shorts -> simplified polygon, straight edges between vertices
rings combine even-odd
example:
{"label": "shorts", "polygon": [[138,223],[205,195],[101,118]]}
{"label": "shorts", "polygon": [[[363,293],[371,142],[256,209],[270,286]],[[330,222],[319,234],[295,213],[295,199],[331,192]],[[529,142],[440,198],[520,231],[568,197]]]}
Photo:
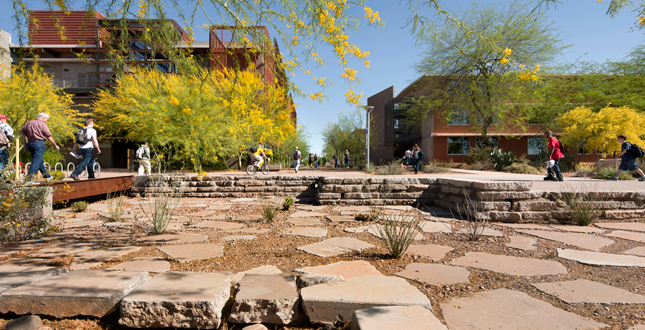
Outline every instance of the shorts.
{"label": "shorts", "polygon": [[635,171],[639,169],[635,162],[635,159],[631,159],[629,160],[625,160],[621,161],[621,163],[619,167],[619,170],[628,171]]}

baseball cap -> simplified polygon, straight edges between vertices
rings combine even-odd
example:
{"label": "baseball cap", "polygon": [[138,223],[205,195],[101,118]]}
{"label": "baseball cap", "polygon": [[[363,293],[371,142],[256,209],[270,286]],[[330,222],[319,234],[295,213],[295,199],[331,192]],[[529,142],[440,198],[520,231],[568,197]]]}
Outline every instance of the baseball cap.
{"label": "baseball cap", "polygon": [[8,119],[5,115],[1,114],[0,115],[0,119]]}

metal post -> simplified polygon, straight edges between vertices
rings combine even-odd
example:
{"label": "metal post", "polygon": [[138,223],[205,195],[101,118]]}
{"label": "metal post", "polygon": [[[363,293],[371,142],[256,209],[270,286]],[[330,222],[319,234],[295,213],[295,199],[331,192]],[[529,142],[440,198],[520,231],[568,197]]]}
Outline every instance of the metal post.
{"label": "metal post", "polygon": [[370,139],[370,115],[372,111],[375,108],[372,106],[363,106],[363,107],[366,111],[366,163],[366,172],[369,167]]}

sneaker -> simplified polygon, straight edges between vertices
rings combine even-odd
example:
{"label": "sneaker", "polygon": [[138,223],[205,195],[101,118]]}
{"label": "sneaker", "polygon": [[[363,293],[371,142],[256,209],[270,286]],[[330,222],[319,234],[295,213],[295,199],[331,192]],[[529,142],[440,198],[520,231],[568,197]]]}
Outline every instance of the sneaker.
{"label": "sneaker", "polygon": [[645,177],[641,177],[638,181],[642,181],[641,182],[645,181]]}
{"label": "sneaker", "polygon": [[71,174],[70,177],[71,178],[76,181],[80,180],[78,176],[74,174]]}
{"label": "sneaker", "polygon": [[610,180],[617,181],[620,179],[617,177],[613,177],[611,178],[610,179]]}
{"label": "sneaker", "polygon": [[48,182],[48,183],[53,181],[53,177],[47,177],[49,178],[44,178],[45,181]]}

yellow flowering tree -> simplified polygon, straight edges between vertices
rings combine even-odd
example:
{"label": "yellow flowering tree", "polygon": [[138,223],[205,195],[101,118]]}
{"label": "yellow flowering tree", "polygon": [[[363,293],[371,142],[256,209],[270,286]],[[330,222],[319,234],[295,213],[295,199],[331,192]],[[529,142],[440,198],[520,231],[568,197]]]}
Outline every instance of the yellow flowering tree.
{"label": "yellow flowering tree", "polygon": [[203,166],[220,162],[228,157],[242,153],[250,145],[260,142],[281,142],[296,131],[291,118],[293,107],[284,88],[263,82],[261,76],[255,72],[227,70],[219,71],[201,69],[193,74],[168,74],[146,69],[135,69],[132,74],[123,75],[114,89],[100,91],[94,106],[98,124],[104,128],[107,135],[134,141],[148,140],[155,148],[165,150],[171,160],[190,163],[196,171],[201,171]]}
{"label": "yellow flowering tree", "polygon": [[[627,106],[621,107],[616,107],[608,106],[596,111],[584,106],[569,111],[558,117],[558,122],[561,132],[560,141],[565,145],[576,147],[579,146],[587,152],[596,152],[609,153],[620,152],[621,148],[620,144],[616,141],[617,136],[622,134],[626,135],[629,142],[644,146],[645,141],[642,140],[645,135],[645,114],[636,111]],[[576,163],[580,162],[581,154]]]}
{"label": "yellow flowering tree", "polygon": [[[58,142],[72,139],[77,129],[77,119],[79,115],[77,111],[71,108],[72,103],[71,96],[53,85],[52,78],[43,72],[42,68],[37,65],[29,67],[21,65],[11,67],[11,76],[4,75],[0,71],[0,113],[9,117],[8,122],[12,127],[17,135],[27,121],[35,119],[39,112],[46,112],[51,117],[47,123],[54,138]],[[9,68],[0,68],[5,70]]]}

